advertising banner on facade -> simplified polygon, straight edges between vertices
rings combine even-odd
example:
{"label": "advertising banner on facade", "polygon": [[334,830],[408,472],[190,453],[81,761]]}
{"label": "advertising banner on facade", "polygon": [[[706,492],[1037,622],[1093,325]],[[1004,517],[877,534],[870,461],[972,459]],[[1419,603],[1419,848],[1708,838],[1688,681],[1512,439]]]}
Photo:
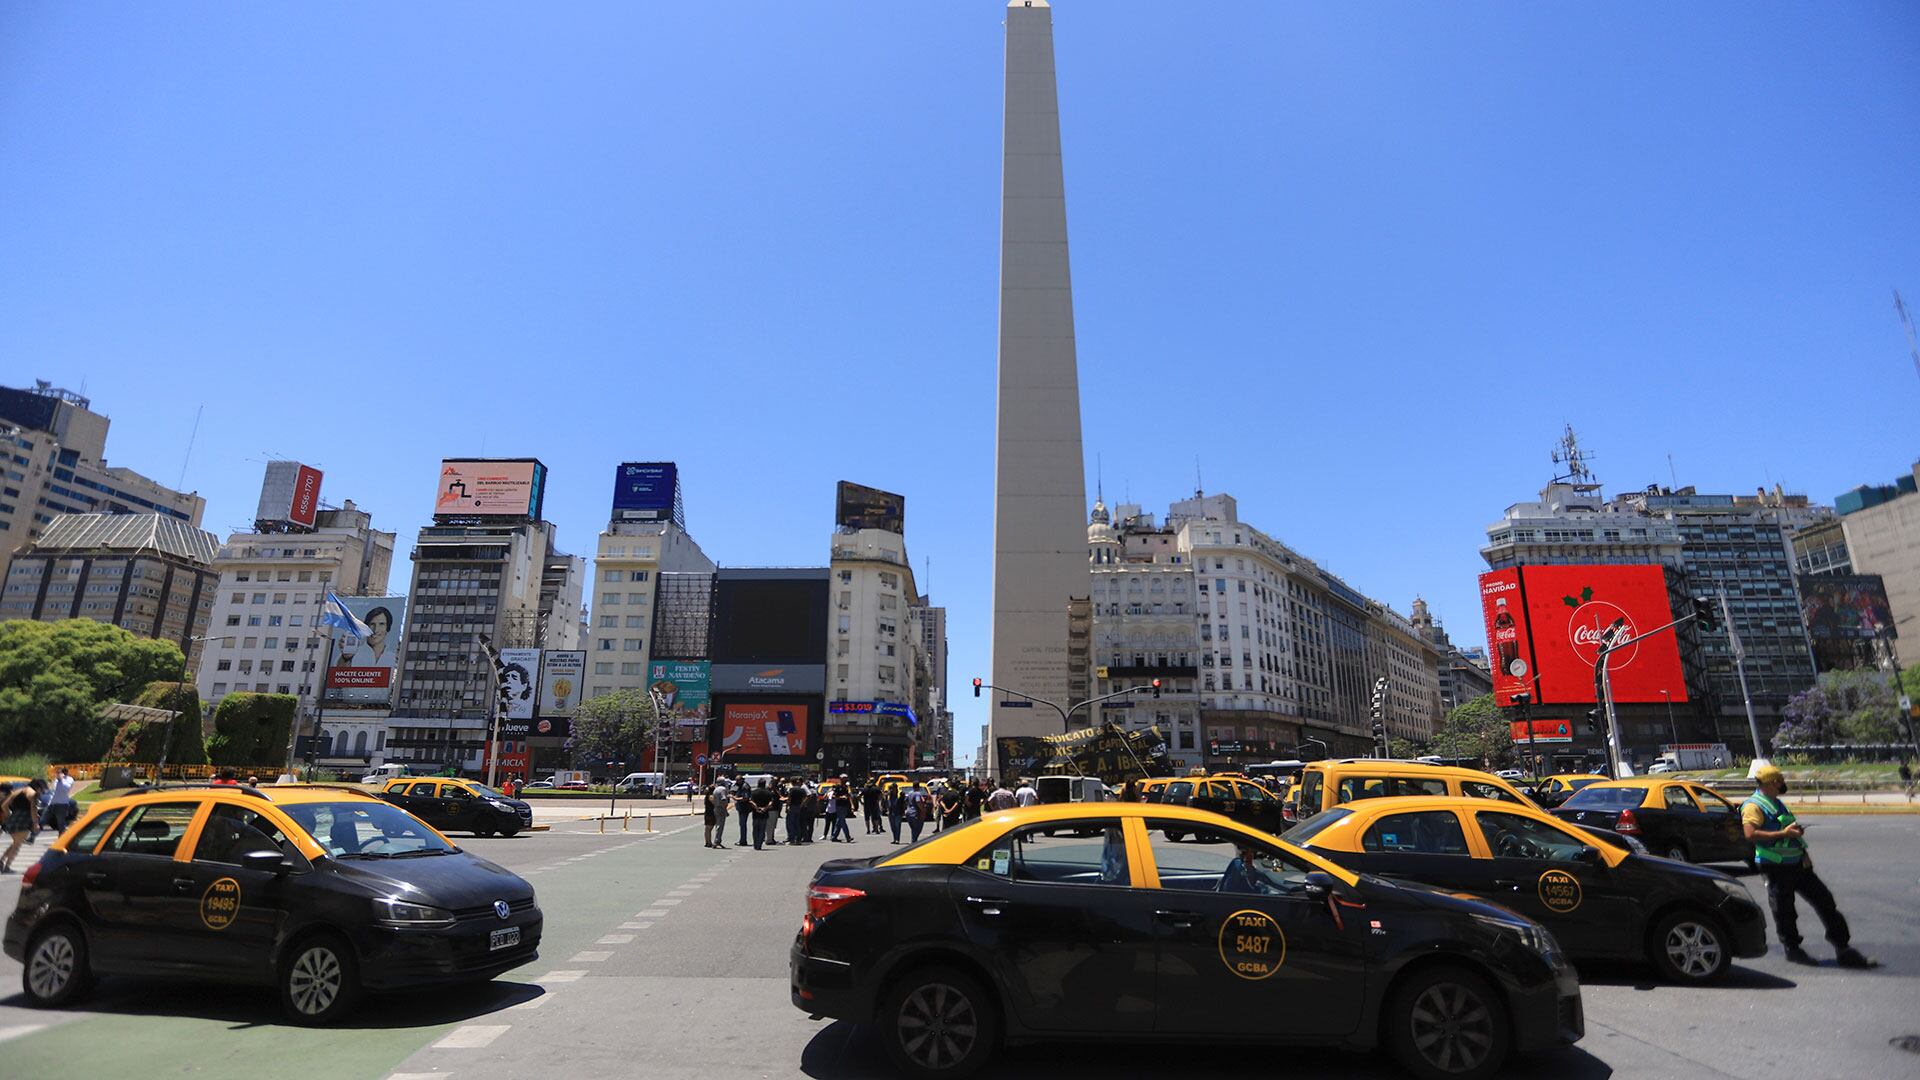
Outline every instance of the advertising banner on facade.
{"label": "advertising banner on facade", "polygon": [[1510,735],[1513,742],[1518,745],[1559,743],[1564,744],[1573,742],[1572,722],[1564,719],[1543,719],[1539,720],[1510,722]]}
{"label": "advertising banner on facade", "polygon": [[722,706],[722,745],[730,761],[745,758],[809,758],[816,748],[812,745],[808,705],[796,702],[771,701],[766,703],[727,703]]}
{"label": "advertising banner on facade", "polygon": [[289,524],[312,527],[316,521],[322,472],[301,463],[290,461],[272,461],[268,464],[254,521],[269,524]]}
{"label": "advertising banner on facade", "polygon": [[[1489,649],[1494,659],[1497,702],[1508,705],[1514,692],[1529,692],[1535,704],[1594,704],[1594,665],[1606,634],[1615,627],[1623,639],[1662,627],[1673,619],[1663,569],[1654,565],[1542,566],[1495,572],[1481,577],[1483,609],[1487,621]],[[1676,635],[1666,632],[1609,653],[1608,667],[1614,699],[1621,703],[1686,702],[1687,693]],[[1517,573],[1517,587],[1506,587],[1501,577]]]}
{"label": "advertising banner on facade", "polygon": [[1115,787],[1144,775],[1159,776],[1170,773],[1165,738],[1156,726],[1128,732],[1109,722],[1096,727],[1061,735],[1030,737],[1001,737],[995,741],[1001,780],[1010,781],[1019,776],[1035,777],[1049,773],[1094,776]]}
{"label": "advertising banner on facade", "polygon": [[[514,648],[500,650],[500,658],[503,666],[500,679],[502,711],[500,719],[525,722],[533,720],[537,706],[538,673],[540,669],[541,649]],[[519,729],[525,731],[527,726],[523,723]]]}
{"label": "advertising banner on facade", "polygon": [[664,720],[676,727],[705,729],[711,716],[710,664],[705,661],[655,661],[649,665],[649,691],[653,694]]}
{"label": "advertising banner on facade", "polygon": [[1848,669],[1873,662],[1873,640],[1883,635],[1897,636],[1883,580],[1880,575],[1802,575],[1798,578],[1803,618],[1812,642],[1817,671]]}
{"label": "advertising banner on facade", "polygon": [[825,681],[824,666],[803,664],[773,667],[745,664],[713,664],[711,670],[712,689],[725,693],[743,692],[754,693],[818,693],[824,690]]}
{"label": "advertising banner on facade", "polygon": [[543,719],[567,718],[573,715],[584,689],[585,650],[547,650],[541,656],[540,692],[537,698],[536,715]]}
{"label": "advertising banner on facade", "polygon": [[444,459],[441,464],[434,514],[437,518],[502,517],[539,519],[542,510],[546,471],[544,465],[533,459],[496,460],[488,459]]}
{"label": "advertising banner on facade", "polygon": [[407,597],[340,597],[343,605],[368,627],[371,632],[365,639],[334,631],[333,660],[325,681],[327,702],[385,704],[390,701],[404,628]]}
{"label": "advertising banner on facade", "polygon": [[904,496],[841,480],[836,489],[836,522],[840,527],[854,529],[879,529],[898,534],[904,534]]}

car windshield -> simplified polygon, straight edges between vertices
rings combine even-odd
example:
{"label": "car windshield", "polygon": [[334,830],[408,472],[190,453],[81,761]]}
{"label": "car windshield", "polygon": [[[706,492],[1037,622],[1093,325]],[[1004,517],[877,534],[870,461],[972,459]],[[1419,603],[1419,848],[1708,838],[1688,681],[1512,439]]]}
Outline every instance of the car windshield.
{"label": "car windshield", "polygon": [[1297,845],[1304,845],[1320,832],[1347,816],[1352,815],[1353,809],[1346,807],[1335,807],[1309,817],[1285,833],[1285,839],[1290,843]]}
{"label": "car windshield", "polygon": [[1569,809],[1618,810],[1639,808],[1646,794],[1646,789],[1630,787],[1590,787],[1577,792],[1562,805]]}
{"label": "car windshield", "polygon": [[420,821],[389,803],[369,800],[365,801],[287,804],[281,808],[323,848],[328,856],[336,858],[392,858],[449,854],[458,850],[447,843]]}
{"label": "car windshield", "polygon": [[486,785],[475,782],[468,785],[469,789],[480,796],[498,799],[508,798],[504,794]]}
{"label": "car windshield", "polygon": [[1578,791],[1600,781],[1600,777],[1582,777],[1568,779],[1563,782],[1574,791]]}

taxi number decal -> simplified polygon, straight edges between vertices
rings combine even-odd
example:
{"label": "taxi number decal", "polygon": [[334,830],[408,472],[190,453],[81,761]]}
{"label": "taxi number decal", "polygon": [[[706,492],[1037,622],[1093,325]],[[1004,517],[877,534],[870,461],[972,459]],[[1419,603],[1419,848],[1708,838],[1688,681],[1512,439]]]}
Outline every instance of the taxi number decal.
{"label": "taxi number decal", "polygon": [[232,924],[237,916],[241,902],[241,891],[239,883],[234,878],[224,877],[213,881],[203,894],[200,904],[200,916],[204,925],[213,930],[223,930]]}
{"label": "taxi number decal", "polygon": [[1558,869],[1545,871],[1538,881],[1538,894],[1544,906],[1550,911],[1563,914],[1572,912],[1579,907],[1583,899],[1581,887],[1577,879],[1567,872]]}
{"label": "taxi number decal", "polygon": [[1250,980],[1259,980],[1272,976],[1283,965],[1286,953],[1286,941],[1282,929],[1272,917],[1260,911],[1242,910],[1229,915],[1224,922],[1219,933],[1219,951],[1226,968],[1238,977]]}

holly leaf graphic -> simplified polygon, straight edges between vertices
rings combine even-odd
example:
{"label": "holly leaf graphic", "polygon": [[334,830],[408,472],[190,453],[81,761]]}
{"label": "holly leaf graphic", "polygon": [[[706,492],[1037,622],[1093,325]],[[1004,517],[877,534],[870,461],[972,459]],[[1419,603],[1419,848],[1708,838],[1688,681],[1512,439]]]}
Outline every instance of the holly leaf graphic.
{"label": "holly leaf graphic", "polygon": [[1581,595],[1581,599],[1583,602],[1590,601],[1593,595],[1592,587],[1588,586],[1583,588]]}
{"label": "holly leaf graphic", "polygon": [[1581,605],[1580,601],[1571,596],[1563,596],[1563,602],[1568,606],[1577,610]]}

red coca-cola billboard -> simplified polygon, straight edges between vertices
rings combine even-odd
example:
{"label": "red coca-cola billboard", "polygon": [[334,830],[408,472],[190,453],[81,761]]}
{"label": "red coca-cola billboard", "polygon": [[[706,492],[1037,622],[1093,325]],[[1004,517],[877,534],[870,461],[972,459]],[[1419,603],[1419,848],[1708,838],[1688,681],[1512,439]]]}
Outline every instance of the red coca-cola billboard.
{"label": "red coca-cola billboard", "polygon": [[[1594,665],[1604,633],[1618,622],[1626,638],[1657,629],[1672,620],[1664,574],[1658,565],[1526,566],[1483,574],[1480,581],[1497,702],[1507,706],[1515,693],[1528,693],[1535,704],[1594,704]],[[1669,630],[1609,654],[1608,668],[1614,700],[1621,703],[1686,702],[1686,687],[1676,638]]]}

